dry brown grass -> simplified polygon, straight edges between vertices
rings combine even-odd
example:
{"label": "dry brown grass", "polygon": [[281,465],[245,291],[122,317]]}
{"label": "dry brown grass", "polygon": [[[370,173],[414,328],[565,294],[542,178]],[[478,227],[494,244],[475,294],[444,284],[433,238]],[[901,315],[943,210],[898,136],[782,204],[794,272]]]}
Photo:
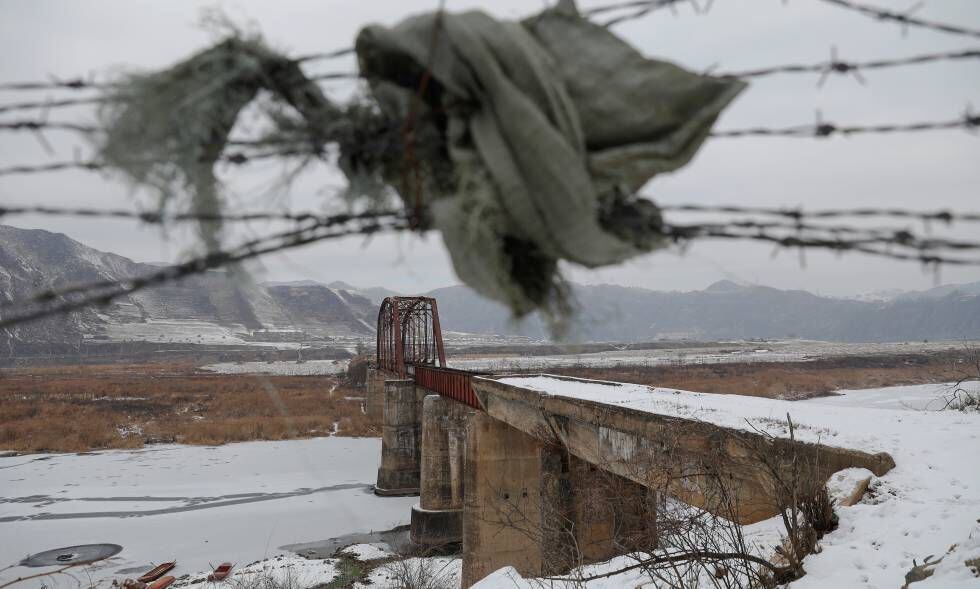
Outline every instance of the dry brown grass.
{"label": "dry brown grass", "polygon": [[0,371],[0,449],[27,452],[81,451],[93,449],[139,447],[146,443],[167,442],[210,444],[252,440],[276,440],[333,434],[343,436],[371,436],[379,434],[361,410],[361,401],[344,399],[363,396],[363,391],[347,387],[331,376],[263,376],[198,374],[187,364],[147,364],[139,365],[73,366],[23,368]]}
{"label": "dry brown grass", "polygon": [[934,356],[855,358],[786,363],[760,363],[654,367],[614,367],[606,368],[584,367],[556,368],[548,372],[577,377],[625,382],[703,392],[744,395],[788,399],[802,399],[829,394],[838,389],[872,388],[889,386],[938,382],[956,378],[956,354]]}

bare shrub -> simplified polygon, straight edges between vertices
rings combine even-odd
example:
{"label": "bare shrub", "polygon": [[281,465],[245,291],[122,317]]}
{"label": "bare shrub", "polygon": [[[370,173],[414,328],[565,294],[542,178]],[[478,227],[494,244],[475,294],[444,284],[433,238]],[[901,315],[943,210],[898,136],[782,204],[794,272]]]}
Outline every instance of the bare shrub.
{"label": "bare shrub", "polygon": [[355,387],[363,387],[366,385],[368,369],[374,360],[373,355],[361,354],[356,356],[349,361],[345,375],[346,383]]}
{"label": "bare shrub", "polygon": [[386,578],[378,585],[382,589],[455,589],[459,584],[457,572],[458,568],[454,564],[454,559],[439,557],[421,557],[402,557],[383,564],[378,569]]}

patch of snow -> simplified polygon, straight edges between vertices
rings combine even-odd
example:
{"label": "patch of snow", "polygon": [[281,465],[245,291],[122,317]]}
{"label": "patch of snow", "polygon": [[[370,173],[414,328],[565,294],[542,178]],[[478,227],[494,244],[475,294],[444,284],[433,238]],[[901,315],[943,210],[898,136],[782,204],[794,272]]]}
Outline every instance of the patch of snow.
{"label": "patch of snow", "polygon": [[520,355],[500,355],[491,357],[449,358],[449,367],[470,370],[484,370],[499,373],[581,366],[604,368],[627,366],[675,366],[759,362],[799,362],[817,359],[887,354],[924,353],[962,350],[979,344],[971,342],[845,343],[798,340],[783,341],[765,341],[765,348],[750,342],[731,342],[715,346],[688,348],[634,350],[628,349],[589,353],[540,356]]}
{"label": "patch of snow", "polygon": [[865,481],[869,479],[874,480],[874,474],[868,469],[854,467],[856,468],[849,468],[839,471],[831,476],[826,485],[830,499],[837,505],[841,505],[848,501],[857,488]]}
{"label": "patch of snow", "polygon": [[303,362],[289,361],[275,361],[271,362],[253,361],[237,363],[233,362],[218,363],[204,366],[200,369],[221,374],[264,374],[286,376],[310,376],[339,374],[346,371],[349,361],[345,359],[338,359],[334,360],[308,360]]}
{"label": "patch of snow", "polygon": [[229,577],[222,581],[208,581],[209,570],[199,572],[174,583],[172,588],[193,587],[197,589],[214,589],[231,586],[241,589],[261,589],[269,587],[280,587],[286,589],[307,589],[328,583],[340,575],[335,559],[308,559],[289,554],[284,554],[252,563],[233,570]]}
{"label": "patch of snow", "polygon": [[[946,405],[947,400],[953,393],[953,383],[898,386],[876,389],[853,390],[847,389],[838,390],[835,395],[811,399],[810,403],[832,406],[889,409],[940,410]],[[961,384],[962,389],[973,395],[980,395],[980,381],[972,381]]]}
{"label": "patch of snow", "polygon": [[343,549],[342,552],[350,555],[362,561],[367,561],[388,558],[396,555],[386,543],[373,543],[371,544],[357,544],[349,546]]}

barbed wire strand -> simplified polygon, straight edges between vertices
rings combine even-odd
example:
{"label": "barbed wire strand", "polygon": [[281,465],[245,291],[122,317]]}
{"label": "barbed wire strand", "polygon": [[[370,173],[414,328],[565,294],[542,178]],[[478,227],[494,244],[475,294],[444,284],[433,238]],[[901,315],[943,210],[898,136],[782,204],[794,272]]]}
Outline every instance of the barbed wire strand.
{"label": "barbed wire strand", "polygon": [[660,209],[667,212],[717,213],[775,216],[799,220],[804,219],[859,218],[894,218],[915,220],[925,222],[938,221],[950,224],[956,222],[980,222],[980,212],[956,212],[946,209],[931,211],[920,211],[898,208],[887,208],[865,207],[850,209],[829,209],[805,210],[801,208],[782,208],[727,205],[673,204],[657,204]]}
{"label": "barbed wire strand", "polygon": [[902,25],[903,35],[909,25],[941,32],[968,36],[980,39],[980,30],[942,22],[918,18],[910,15],[922,5],[918,4],[906,12],[901,12],[889,10],[848,0],[820,0],[826,3],[857,12],[879,20],[896,22]]}
{"label": "barbed wire strand", "polygon": [[[801,125],[778,128],[760,127],[714,131],[708,137],[715,138],[772,137],[807,138],[825,138],[833,135],[886,134],[961,129],[973,131],[980,127],[980,116],[967,109],[960,118],[941,121],[927,121],[908,123],[894,123],[871,125],[840,125],[822,121],[819,116],[815,124]],[[102,171],[110,166],[97,160],[73,160],[40,164],[17,165],[0,168],[0,176],[41,173],[70,170]],[[297,141],[298,148],[255,152],[238,151],[223,155],[220,161],[236,165],[244,165],[254,161],[279,157],[322,157],[322,153],[303,142]],[[89,132],[96,130],[88,126],[62,122],[30,121],[17,121],[0,125],[0,130],[38,132],[49,129]],[[260,141],[235,141],[236,146],[261,146],[267,143]]]}
{"label": "barbed wire strand", "polygon": [[[110,165],[94,159],[88,160],[76,159],[78,160],[52,162],[43,164],[18,165],[0,168],[0,176],[23,174],[32,174],[70,170],[93,171],[97,172],[112,169]],[[321,157],[321,153],[313,149],[305,148],[303,149],[284,149],[261,152],[252,152],[236,151],[221,156],[218,162],[239,166],[245,165],[256,161],[269,159],[291,157],[305,157],[310,158]]]}
{"label": "barbed wire strand", "polygon": [[[939,221],[946,224],[963,223],[980,223],[980,212],[958,212],[947,209],[924,211],[892,207],[888,208],[866,207],[847,209],[818,209],[763,207],[733,205],[663,204],[657,203],[658,208],[665,212],[680,213],[719,213],[731,215],[751,215],[781,217],[798,221],[849,218],[891,218],[927,222]],[[240,213],[168,213],[85,207],[64,207],[40,205],[0,205],[0,217],[16,215],[33,215],[132,219],[151,224],[192,221],[247,222],[263,220],[300,222],[325,220],[331,217],[312,211],[259,211]]]}
{"label": "barbed wire strand", "polygon": [[826,249],[843,253],[850,251],[902,261],[917,261],[927,265],[980,266],[980,258],[951,258],[947,256],[930,252],[926,246],[919,247],[919,253],[908,253],[892,251],[881,247],[874,247],[874,242],[883,246],[902,245],[884,240],[875,242],[869,240],[854,241],[841,238],[830,238],[795,235],[776,235],[764,230],[740,232],[728,229],[721,225],[669,225],[664,228],[665,235],[676,242],[686,242],[706,238],[768,242],[784,248],[815,249]]}
{"label": "barbed wire strand", "polygon": [[264,221],[319,222],[328,220],[330,216],[312,212],[275,212],[263,211],[240,213],[168,213],[152,211],[133,211],[125,209],[110,209],[79,207],[58,207],[39,205],[20,205],[8,206],[0,205],[0,219],[12,215],[33,215],[128,219],[150,224],[164,224],[172,222],[243,222]]}
{"label": "barbed wire strand", "polygon": [[29,101],[4,105],[0,105],[0,113],[10,112],[24,110],[39,110],[46,111],[57,108],[65,108],[77,106],[100,104],[106,102],[106,98],[102,96],[96,96],[94,97],[52,100]]}
{"label": "barbed wire strand", "polygon": [[942,61],[953,61],[980,58],[980,49],[971,48],[957,51],[938,52],[891,59],[881,59],[865,61],[849,61],[839,59],[836,54],[836,49],[832,49],[832,54],[830,60],[807,64],[789,64],[712,74],[725,77],[742,78],[759,77],[785,73],[821,73],[821,80],[830,73],[847,74],[854,74],[863,70],[869,70],[902,67]]}
{"label": "barbed wire strand", "polygon": [[[787,64],[736,71],[725,71],[711,74],[723,77],[748,78],[768,76],[777,74],[810,73],[821,73],[821,82],[830,73],[859,75],[859,71],[911,66],[944,61],[957,61],[980,58],[980,49],[972,48],[962,50],[922,54],[900,58],[859,61],[850,61],[837,58],[835,48],[829,60],[812,63]],[[0,105],[0,113],[38,109],[47,111],[52,109],[101,104],[107,101],[107,97],[98,96],[85,98],[31,101]],[[337,72],[313,75],[309,79],[318,80],[358,79],[359,74],[352,72]]]}
{"label": "barbed wire strand", "polygon": [[708,0],[704,9],[694,0],[645,0],[641,1],[634,1],[622,2],[586,10],[582,14],[587,17],[592,17],[614,11],[636,9],[631,12],[615,17],[600,23],[600,26],[607,28],[626,22],[639,19],[661,8],[670,8],[673,13],[677,13],[677,4],[684,2],[691,4],[695,12],[699,14],[709,9],[713,0]]}
{"label": "barbed wire strand", "polygon": [[[63,79],[55,77],[48,81],[36,81],[0,83],[0,91],[80,90],[93,89],[110,89],[117,86],[115,84],[95,81],[81,76]],[[697,7],[697,3],[693,0],[646,0],[642,2],[621,2],[595,7],[582,11],[583,16],[590,16],[624,8],[628,8],[632,5],[653,6],[639,15],[628,16],[623,20],[629,20],[640,17],[653,10],[674,5],[683,2],[689,2]],[[299,63],[343,57],[355,53],[355,49],[350,46],[330,52],[309,54],[294,57],[292,62]],[[357,78],[359,74],[348,72],[313,74],[309,79],[320,81],[326,80],[347,79]]]}
{"label": "barbed wire strand", "polygon": [[940,121],[924,121],[909,123],[893,123],[870,125],[841,125],[822,121],[819,114],[815,123],[808,125],[799,125],[779,128],[759,127],[713,131],[708,136],[714,138],[736,138],[752,136],[789,137],[809,137],[822,138],[838,135],[909,133],[928,131],[960,129],[972,131],[980,126],[980,116],[967,109],[960,118]]}

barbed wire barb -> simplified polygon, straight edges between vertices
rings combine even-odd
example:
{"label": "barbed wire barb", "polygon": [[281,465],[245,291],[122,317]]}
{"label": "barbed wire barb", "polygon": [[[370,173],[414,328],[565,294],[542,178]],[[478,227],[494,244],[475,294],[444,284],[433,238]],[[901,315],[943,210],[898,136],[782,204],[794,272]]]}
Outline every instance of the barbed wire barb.
{"label": "barbed wire barb", "polygon": [[900,58],[870,60],[866,61],[849,61],[840,59],[836,50],[833,46],[830,60],[806,64],[790,64],[751,69],[742,71],[722,72],[714,75],[741,78],[763,77],[778,74],[811,73],[819,73],[821,77],[818,85],[822,85],[823,79],[834,73],[844,75],[849,74],[857,76],[860,82],[864,82],[859,72],[863,70],[883,69],[917,65],[941,61],[953,61],[980,58],[980,49],[972,48],[955,51],[951,51],[922,54]]}
{"label": "barbed wire barb", "polygon": [[923,6],[921,2],[914,5],[904,12],[889,10],[848,0],[820,0],[826,3],[854,11],[879,20],[896,22],[900,24],[903,32],[903,36],[907,34],[909,25],[941,32],[980,38],[980,29],[977,29],[914,17],[911,15]]}

